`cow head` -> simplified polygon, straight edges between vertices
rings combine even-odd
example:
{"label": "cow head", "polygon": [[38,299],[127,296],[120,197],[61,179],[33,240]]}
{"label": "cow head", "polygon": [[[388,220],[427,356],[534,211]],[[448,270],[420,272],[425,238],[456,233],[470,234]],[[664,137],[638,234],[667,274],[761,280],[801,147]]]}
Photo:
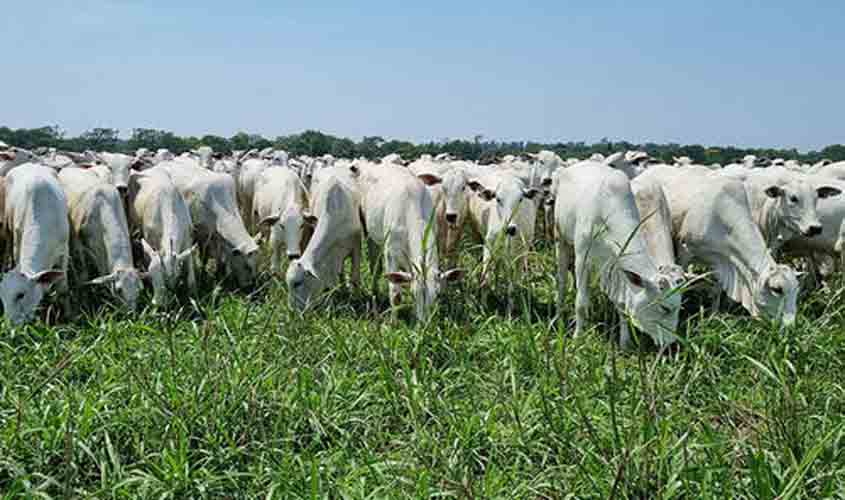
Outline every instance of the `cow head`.
{"label": "cow head", "polygon": [[673,267],[660,269],[656,274],[648,278],[636,271],[622,268],[616,278],[624,283],[626,290],[624,301],[624,308],[635,326],[648,335],[660,347],[673,343],[677,340],[675,333],[677,329],[681,304],[681,288],[684,283],[683,270]]}
{"label": "cow head", "polygon": [[299,206],[291,205],[280,214],[267,216],[260,221],[260,225],[269,228],[278,234],[284,235],[285,247],[287,252],[288,258],[292,260],[300,257],[302,249],[306,243],[306,237],[309,232],[308,230],[316,225],[316,218],[306,210],[301,210]]}
{"label": "cow head", "polygon": [[226,263],[228,270],[234,277],[238,285],[243,288],[250,286],[254,281],[257,271],[258,246],[255,240],[251,239],[237,247],[230,249],[226,256]]}
{"label": "cow head", "polygon": [[426,270],[416,269],[412,272],[397,271],[385,273],[385,276],[391,284],[402,286],[409,286],[415,302],[415,314],[418,321],[427,321],[431,314],[438,296],[445,284],[463,279],[464,274],[463,270],[455,269],[443,272],[434,267]]}
{"label": "cow head", "polygon": [[777,211],[780,219],[789,233],[781,235],[784,239],[788,239],[794,235],[801,235],[805,237],[811,237],[820,235],[823,229],[815,207],[819,198],[825,198],[841,194],[841,190],[832,186],[823,186],[815,188],[809,183],[802,180],[797,180],[783,185],[771,185],[764,190],[765,194],[773,201],[772,209]]}
{"label": "cow head", "polygon": [[52,285],[65,276],[63,271],[47,270],[33,274],[29,274],[16,271],[10,271],[4,274],[0,284],[0,297],[2,301],[6,318],[14,325],[22,324],[31,320],[46,293]]}
{"label": "cow head", "polygon": [[517,221],[517,213],[523,203],[532,203],[538,192],[536,188],[526,188],[521,180],[511,177],[500,178],[494,190],[484,186],[477,180],[471,180],[468,185],[476,192],[484,202],[489,204],[490,215],[485,240],[489,242],[495,241],[503,233],[509,238],[520,236]]}
{"label": "cow head", "polygon": [[461,169],[454,169],[449,171],[443,176],[442,185],[444,195],[445,211],[445,220],[449,228],[456,228],[465,215],[467,208],[467,192],[468,188],[467,184],[468,180],[465,172]]}
{"label": "cow head", "polygon": [[286,273],[286,282],[288,289],[290,307],[299,310],[304,310],[312,304],[315,297],[318,294],[325,288],[325,283],[322,282],[310,260],[304,260],[298,259],[291,262]]}
{"label": "cow head", "polygon": [[113,294],[120,299],[131,310],[135,310],[137,306],[137,300],[143,287],[141,274],[135,268],[126,268],[116,270],[110,274],[96,278],[88,282],[89,285],[104,285],[108,286]]}
{"label": "cow head", "polygon": [[760,315],[782,322],[784,326],[791,326],[795,320],[797,308],[797,297],[799,290],[799,283],[795,272],[791,267],[784,265],[776,265],[768,268],[758,279],[753,294],[752,315],[756,317]]}
{"label": "cow head", "polygon": [[153,249],[146,240],[142,238],[141,242],[143,250],[149,262],[148,270],[146,276],[150,279],[153,289],[153,305],[162,305],[167,301],[169,290],[175,290],[178,285],[179,280],[190,261],[197,247],[195,246],[179,253],[171,252],[162,255],[160,251]]}

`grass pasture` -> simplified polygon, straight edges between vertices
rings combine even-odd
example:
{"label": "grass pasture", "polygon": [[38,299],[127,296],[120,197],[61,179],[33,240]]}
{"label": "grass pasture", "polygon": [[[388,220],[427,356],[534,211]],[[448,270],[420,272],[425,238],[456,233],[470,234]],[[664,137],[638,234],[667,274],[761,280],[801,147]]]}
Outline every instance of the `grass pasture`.
{"label": "grass pasture", "polygon": [[340,289],[320,308],[301,315],[288,308],[283,281],[264,276],[253,295],[226,292],[206,281],[201,298],[167,311],[145,310],[135,315],[87,304],[85,319],[49,327],[41,323],[0,335],[0,498],[634,498],[845,498],[845,301],[841,286],[802,294],[796,328],[782,332],[735,309],[715,314],[699,306],[707,300],[692,293],[686,300],[683,349],[659,356],[648,344],[632,352],[620,352],[607,336],[617,319],[595,288],[591,332],[573,340],[569,328],[573,304],[567,304],[565,321],[556,321],[553,250],[540,246],[529,274],[509,265],[482,288],[473,263],[479,252],[463,251],[462,266],[473,269],[462,283],[448,290],[432,323],[415,326],[407,309],[395,321],[387,309],[385,284],[375,308],[369,293],[370,278],[364,265],[364,291]]}

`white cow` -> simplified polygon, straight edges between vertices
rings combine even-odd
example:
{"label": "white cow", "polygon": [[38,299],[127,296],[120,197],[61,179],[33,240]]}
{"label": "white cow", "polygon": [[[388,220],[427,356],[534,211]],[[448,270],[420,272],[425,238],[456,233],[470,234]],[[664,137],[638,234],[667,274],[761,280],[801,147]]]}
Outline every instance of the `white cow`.
{"label": "white cow", "polygon": [[253,218],[256,211],[254,205],[253,206],[256,189],[263,172],[270,167],[269,162],[263,159],[249,159],[243,163],[236,181],[237,191],[237,199],[245,224],[249,229],[255,231],[258,221]]}
{"label": "white cow", "polygon": [[11,238],[13,258],[15,263],[14,269],[5,273],[0,282],[0,293],[6,318],[13,324],[20,324],[30,320],[48,290],[55,284],[58,292],[66,301],[68,292],[67,275],[69,256],[69,227],[67,201],[54,170],[43,166],[30,163],[19,166],[6,176],[4,190],[5,206],[3,210],[3,226],[10,233],[4,236]]}
{"label": "white cow", "polygon": [[343,167],[334,167],[321,170],[314,178],[315,182],[310,198],[311,224],[314,224],[314,233],[300,258],[291,262],[288,268],[286,276],[291,306],[303,310],[322,292],[335,286],[342,274],[344,262],[347,258],[351,258],[351,283],[357,287],[360,283],[360,266],[362,229],[360,215],[360,197],[353,172]]}
{"label": "white cow", "polygon": [[[531,247],[533,243],[537,213],[537,206],[534,199],[539,190],[525,186],[525,182],[508,172],[493,171],[478,175],[470,179],[467,184],[475,194],[469,197],[469,218],[471,227],[483,244],[483,275],[485,276],[495,248],[501,244],[513,256],[524,255]],[[527,259],[523,259],[523,265],[527,267]]]}
{"label": "white cow", "polygon": [[[843,258],[843,245],[845,245],[845,197],[839,196],[819,198],[816,209],[822,228],[821,234],[809,237],[798,234],[783,244],[783,252],[788,255],[810,257],[815,268],[819,263],[820,257],[839,257],[840,265]],[[834,188],[845,192],[845,182],[816,175],[808,175],[804,179],[816,188]]]}
{"label": "white cow", "polygon": [[206,261],[210,256],[216,259],[219,271],[223,269],[234,277],[240,287],[245,287],[253,283],[256,273],[258,246],[247,231],[237,206],[236,198],[235,183],[231,176],[208,171],[198,165],[183,161],[163,162],[155,168],[166,171],[190,208],[194,229],[194,239],[199,245],[201,255]]}
{"label": "white cow", "polygon": [[19,148],[9,148],[0,152],[0,177],[7,175],[11,170],[19,166],[30,163],[35,157],[33,153],[27,150]]}
{"label": "white cow", "polygon": [[800,235],[810,238],[821,234],[823,229],[816,208],[817,201],[841,194],[841,190],[832,185],[814,185],[804,176],[782,167],[771,167],[764,169],[749,169],[744,182],[749,200],[752,216],[760,229],[770,249],[777,250],[783,242]]}
{"label": "white cow", "polygon": [[692,169],[658,166],[650,168],[641,175],[645,179],[652,179],[661,184],[668,199],[673,227],[673,236],[679,262],[683,267],[694,261],[702,262],[712,269],[718,277],[720,286],[732,300],[741,303],[755,318],[764,315],[790,325],[795,321],[798,283],[794,270],[788,266],[777,264],[772,257],[761,232],[753,220],[744,184],[728,177],[705,173]]}
{"label": "white cow", "polygon": [[[440,271],[436,239],[436,219],[432,199],[423,182],[405,169],[395,168],[362,163],[360,177],[364,223],[368,239],[368,251],[375,284],[378,274],[378,261],[379,249],[383,250],[385,275],[388,279],[391,304],[395,306],[401,302],[401,286],[410,286],[415,300],[416,318],[423,321],[428,318],[443,283],[458,279],[463,275],[460,270]],[[434,225],[428,232],[430,237],[426,238],[428,224]]]}
{"label": "white cow", "polygon": [[631,343],[627,319],[647,334],[661,347],[674,342],[681,300],[671,276],[660,272],[649,253],[644,237],[639,231],[640,217],[628,179],[623,173],[598,162],[585,162],[560,172],[555,199],[555,218],[558,235],[558,307],[562,308],[567,286],[567,272],[574,256],[576,290],[576,336],[584,331],[589,309],[589,292],[590,276],[594,267],[599,267],[602,287],[623,317],[620,323],[620,344],[626,347]]}
{"label": "white cow", "polygon": [[82,281],[87,281],[88,263],[100,277],[91,280],[89,284],[104,284],[131,309],[135,309],[138,296],[142,288],[141,275],[134,266],[128,227],[121,197],[116,188],[105,182],[96,174],[85,169],[75,168],[64,168],[59,174],[59,180],[67,198],[72,231],[71,244],[71,251],[81,268],[79,275]]}
{"label": "white cow", "polygon": [[251,219],[259,221],[260,226],[270,229],[270,246],[272,250],[271,271],[276,272],[281,271],[281,262],[283,250],[287,251],[288,260],[298,259],[307,242],[314,221],[309,212],[307,192],[300,178],[289,168],[278,167],[264,169],[257,181],[252,205],[253,213]]}
{"label": "white cow", "polygon": [[142,173],[135,173],[130,176],[128,198],[128,215],[131,229],[140,233],[142,238],[141,243],[148,262],[148,275],[152,284],[154,294],[153,304],[164,304],[173,290],[179,285],[179,281],[184,277],[189,293],[196,293],[196,282],[192,255],[194,250],[192,235],[192,221],[189,209],[183,198],[167,174],[160,170],[152,169]]}

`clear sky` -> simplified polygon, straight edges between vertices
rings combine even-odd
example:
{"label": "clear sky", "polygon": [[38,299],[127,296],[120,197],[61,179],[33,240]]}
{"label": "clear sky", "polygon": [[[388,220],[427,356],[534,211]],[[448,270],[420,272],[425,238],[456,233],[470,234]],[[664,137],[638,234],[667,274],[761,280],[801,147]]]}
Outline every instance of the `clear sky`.
{"label": "clear sky", "polygon": [[845,3],[840,0],[754,0],[500,1],[422,1],[147,0],[7,0],[0,9],[1,89],[0,124],[17,128],[57,124],[73,134],[98,126],[128,130],[134,127],[161,128],[185,135],[259,133],[271,137],[312,129],[354,138],[371,135],[422,141],[482,135],[491,139],[593,142],[600,139],[798,148],[804,150],[845,141]]}

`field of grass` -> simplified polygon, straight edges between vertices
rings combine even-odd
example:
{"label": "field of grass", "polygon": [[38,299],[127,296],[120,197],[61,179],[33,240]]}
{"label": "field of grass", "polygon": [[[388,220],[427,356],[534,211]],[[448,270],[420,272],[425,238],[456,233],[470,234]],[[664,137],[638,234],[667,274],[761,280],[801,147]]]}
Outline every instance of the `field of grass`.
{"label": "field of grass", "polygon": [[188,498],[845,498],[845,311],[842,287],[802,294],[797,326],[787,332],[750,318],[737,308],[713,314],[704,298],[689,294],[684,313],[684,346],[676,353],[659,355],[648,344],[627,353],[607,338],[617,319],[596,289],[591,333],[573,340],[569,328],[573,304],[567,304],[565,321],[555,321],[554,255],[547,247],[534,256],[532,272],[501,272],[482,289],[476,271],[447,293],[433,322],[415,326],[406,310],[393,320],[385,302],[385,285],[374,308],[369,292],[340,289],[320,308],[302,315],[288,308],[283,281],[263,277],[261,288],[251,295],[223,291],[208,284],[202,297],[165,312],[149,310],[134,315],[86,305],[86,319],[50,327],[39,324],[0,335],[0,497]]}

